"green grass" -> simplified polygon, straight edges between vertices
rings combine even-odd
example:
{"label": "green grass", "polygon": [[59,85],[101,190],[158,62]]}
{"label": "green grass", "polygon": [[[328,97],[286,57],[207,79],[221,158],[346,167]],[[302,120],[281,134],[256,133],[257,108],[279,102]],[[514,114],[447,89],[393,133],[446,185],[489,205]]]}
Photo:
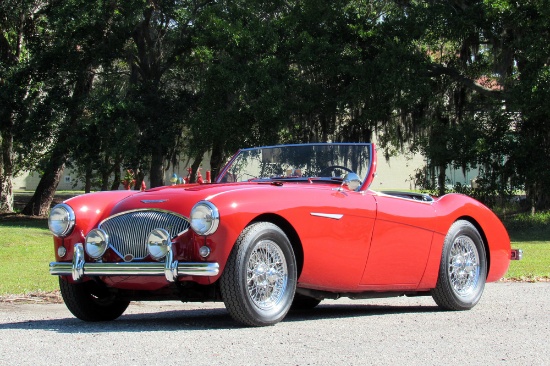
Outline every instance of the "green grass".
{"label": "green grass", "polygon": [[504,223],[509,233],[512,243],[512,247],[524,250],[522,261],[512,261],[505,278],[525,280],[531,280],[550,279],[550,212],[543,212],[533,215],[524,213],[505,218]]}
{"label": "green grass", "polygon": [[550,242],[546,242],[512,242],[512,247],[522,249],[524,253],[522,261],[511,261],[509,269],[504,278],[528,281],[534,281],[544,279],[550,279]]}
{"label": "green grass", "polygon": [[10,294],[21,294],[41,292],[50,292],[58,289],[57,280],[54,276],[49,275],[49,262],[54,259],[52,235],[47,228],[47,219],[30,219],[18,216],[2,217],[0,224],[0,296]]}
{"label": "green grass", "polygon": [[[47,219],[34,219],[19,215],[6,215],[0,217],[0,296],[54,291],[58,289],[57,278],[49,274],[49,262],[54,259],[52,236],[47,228]],[[509,231],[513,248],[521,248],[524,252],[524,259],[520,261],[512,261],[505,278],[510,279],[531,281],[545,279],[550,279],[550,214],[541,214],[534,217],[519,215],[506,219],[505,224]]]}

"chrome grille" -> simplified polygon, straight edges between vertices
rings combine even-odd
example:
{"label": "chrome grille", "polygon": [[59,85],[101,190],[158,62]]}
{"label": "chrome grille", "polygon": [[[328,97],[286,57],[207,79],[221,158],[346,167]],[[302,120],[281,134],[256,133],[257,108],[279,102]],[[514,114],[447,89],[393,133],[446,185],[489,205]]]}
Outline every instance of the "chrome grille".
{"label": "chrome grille", "polygon": [[99,226],[102,229],[109,235],[109,244],[117,253],[122,258],[130,254],[136,259],[142,259],[148,255],[147,243],[147,238],[150,232],[154,229],[161,228],[167,230],[172,238],[178,236],[189,228],[189,224],[188,220],[181,216],[166,211],[146,210],[138,210],[129,212],[114,216],[103,221]]}

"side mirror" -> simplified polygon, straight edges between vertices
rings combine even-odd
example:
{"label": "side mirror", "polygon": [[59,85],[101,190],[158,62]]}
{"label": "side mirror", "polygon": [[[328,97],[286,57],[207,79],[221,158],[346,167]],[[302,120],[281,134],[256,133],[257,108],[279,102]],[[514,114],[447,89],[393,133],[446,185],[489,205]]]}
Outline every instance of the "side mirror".
{"label": "side mirror", "polygon": [[350,190],[354,191],[358,189],[362,184],[362,182],[360,178],[356,173],[351,172],[346,174],[343,181],[343,186],[345,186]]}

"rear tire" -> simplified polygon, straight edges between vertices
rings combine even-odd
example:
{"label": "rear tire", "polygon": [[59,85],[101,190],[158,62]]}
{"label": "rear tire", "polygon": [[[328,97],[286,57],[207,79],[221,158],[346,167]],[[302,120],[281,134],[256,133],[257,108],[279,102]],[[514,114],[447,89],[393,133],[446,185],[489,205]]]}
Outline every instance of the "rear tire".
{"label": "rear tire", "polygon": [[127,301],[118,299],[105,288],[103,288],[93,281],[89,281],[81,283],[71,283],[60,277],[59,282],[62,297],[67,307],[72,314],[79,319],[90,322],[105,321],[110,321],[115,319],[122,315],[129,305],[130,301]]}
{"label": "rear tire", "polygon": [[436,286],[432,291],[432,297],[441,308],[448,310],[468,310],[475,306],[482,296],[487,276],[487,266],[486,253],[483,241],[478,231],[473,224],[465,220],[458,220],[450,228],[444,242],[438,278]]}
{"label": "rear tire", "polygon": [[232,250],[223,273],[220,279],[220,291],[226,307],[230,314],[236,321],[249,326],[264,326],[276,324],[284,318],[291,306],[295,291],[297,279],[297,273],[295,256],[290,241],[282,230],[274,224],[267,222],[258,222],[247,227],[241,234]]}

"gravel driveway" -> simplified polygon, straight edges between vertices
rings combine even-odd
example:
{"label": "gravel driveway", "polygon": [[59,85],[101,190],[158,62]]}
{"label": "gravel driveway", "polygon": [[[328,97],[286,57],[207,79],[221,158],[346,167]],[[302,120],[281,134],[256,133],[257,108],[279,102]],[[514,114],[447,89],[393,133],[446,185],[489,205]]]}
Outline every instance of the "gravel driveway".
{"label": "gravel driveway", "polygon": [[481,301],[473,310],[464,312],[441,312],[429,297],[367,300],[328,300],[312,311],[289,314],[283,322],[267,328],[244,328],[233,322],[221,303],[189,304],[170,302],[133,303],[120,319],[107,323],[85,323],[74,318],[63,304],[18,304],[0,303],[0,365],[7,365],[116,365],[371,365],[395,365],[399,364],[438,365],[443,364],[462,365],[550,365],[550,283],[504,283],[488,284]]}

